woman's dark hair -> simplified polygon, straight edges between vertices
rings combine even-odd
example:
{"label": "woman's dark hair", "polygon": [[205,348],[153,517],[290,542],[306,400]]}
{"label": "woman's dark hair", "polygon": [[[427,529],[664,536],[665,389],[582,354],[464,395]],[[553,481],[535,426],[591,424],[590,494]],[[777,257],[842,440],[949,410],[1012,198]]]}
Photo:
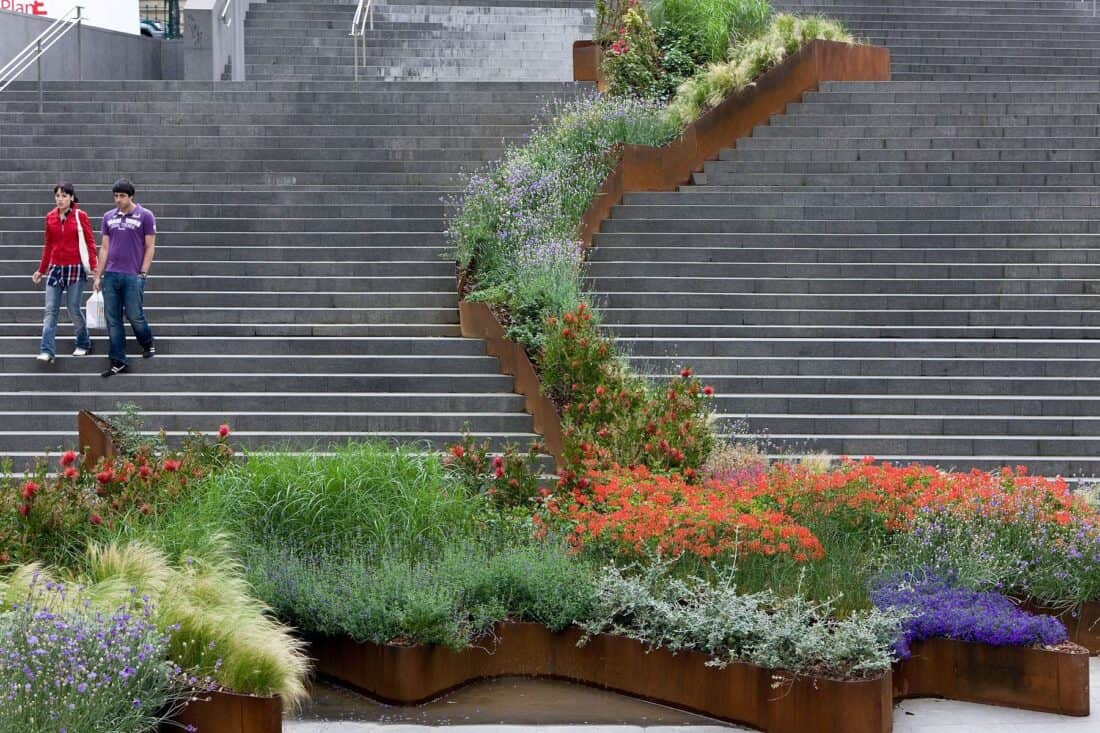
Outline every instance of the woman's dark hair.
{"label": "woman's dark hair", "polygon": [[113,184],[112,193],[122,193],[132,197],[135,195],[135,189],[132,183],[127,178],[120,178]]}
{"label": "woman's dark hair", "polygon": [[74,205],[78,203],[78,199],[75,193],[75,190],[72,184],[68,182],[61,182],[54,187],[53,192],[55,195],[60,191],[72,196]]}

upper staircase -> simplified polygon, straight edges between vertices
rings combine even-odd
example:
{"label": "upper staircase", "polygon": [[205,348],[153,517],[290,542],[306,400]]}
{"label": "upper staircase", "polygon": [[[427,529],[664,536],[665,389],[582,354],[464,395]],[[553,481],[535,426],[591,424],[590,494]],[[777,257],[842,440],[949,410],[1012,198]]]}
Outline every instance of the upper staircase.
{"label": "upper staircase", "polygon": [[[778,456],[812,450],[901,461],[919,460],[955,469],[1023,464],[1039,473],[1090,476],[1100,471],[1100,78],[1075,66],[1044,80],[1050,68],[1024,57],[1054,53],[1071,39],[1100,33],[1100,24],[1077,2],[837,0],[836,4],[778,2],[785,9],[832,11],[859,34],[878,29],[892,50],[898,82],[828,83],[723,152],[676,193],[628,193],[596,236],[590,273],[606,322],[643,372],[670,375],[689,363],[718,391],[717,406],[730,432],[769,440]],[[1009,50],[999,75],[980,72],[969,55],[943,56],[942,43],[981,37],[981,20],[993,39],[1002,24],[1046,24],[1035,44]],[[942,61],[922,67],[921,53]]]}
{"label": "upper staircase", "polygon": [[[572,79],[572,42],[590,37],[595,15],[591,0],[388,0],[374,3],[372,27],[368,26],[363,42],[366,52],[365,64],[359,69],[359,79],[376,80],[470,81],[568,81]],[[273,0],[251,7],[245,23],[247,78],[256,80],[353,79],[355,72],[355,40],[349,35],[356,3],[351,0],[324,4],[302,0]]]}

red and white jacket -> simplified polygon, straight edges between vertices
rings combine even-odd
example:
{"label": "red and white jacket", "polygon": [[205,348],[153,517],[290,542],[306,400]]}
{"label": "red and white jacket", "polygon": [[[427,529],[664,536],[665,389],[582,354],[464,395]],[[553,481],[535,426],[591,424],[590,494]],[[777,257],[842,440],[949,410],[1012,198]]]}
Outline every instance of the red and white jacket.
{"label": "red and white jacket", "polygon": [[90,268],[94,272],[97,266],[96,246],[89,218],[87,214],[73,205],[69,214],[63,223],[56,207],[46,216],[44,250],[38,273],[47,274],[49,265],[82,265],[79,248],[79,241],[76,226],[77,218],[82,226],[87,247]]}

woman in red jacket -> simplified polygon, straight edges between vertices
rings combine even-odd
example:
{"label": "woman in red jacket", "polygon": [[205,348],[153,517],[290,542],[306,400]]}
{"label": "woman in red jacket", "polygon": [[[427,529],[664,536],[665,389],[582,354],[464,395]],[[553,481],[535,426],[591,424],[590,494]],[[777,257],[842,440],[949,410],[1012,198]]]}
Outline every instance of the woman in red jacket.
{"label": "woman in red jacket", "polygon": [[[62,294],[67,292],[66,307],[74,327],[75,337],[74,355],[80,356],[92,353],[92,346],[82,310],[82,297],[88,272],[94,272],[97,266],[96,253],[89,217],[76,206],[78,201],[72,184],[60,183],[53,189],[57,208],[46,215],[44,248],[41,263],[31,278],[36,285],[46,276],[45,301],[45,313],[40,351],[38,362],[53,363],[55,359],[55,335]],[[82,239],[78,227],[84,232]]]}

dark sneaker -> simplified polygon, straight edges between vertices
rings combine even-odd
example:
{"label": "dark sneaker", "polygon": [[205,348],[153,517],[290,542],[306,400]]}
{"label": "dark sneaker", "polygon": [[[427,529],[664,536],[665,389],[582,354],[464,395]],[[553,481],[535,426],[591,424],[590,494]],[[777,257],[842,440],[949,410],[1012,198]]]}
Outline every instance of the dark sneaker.
{"label": "dark sneaker", "polygon": [[102,377],[107,378],[124,372],[128,369],[128,365],[126,363],[112,362],[110,368],[101,374]]}
{"label": "dark sneaker", "polygon": [[155,356],[156,352],[155,345],[151,344],[149,346],[143,347],[142,357],[147,359]]}

